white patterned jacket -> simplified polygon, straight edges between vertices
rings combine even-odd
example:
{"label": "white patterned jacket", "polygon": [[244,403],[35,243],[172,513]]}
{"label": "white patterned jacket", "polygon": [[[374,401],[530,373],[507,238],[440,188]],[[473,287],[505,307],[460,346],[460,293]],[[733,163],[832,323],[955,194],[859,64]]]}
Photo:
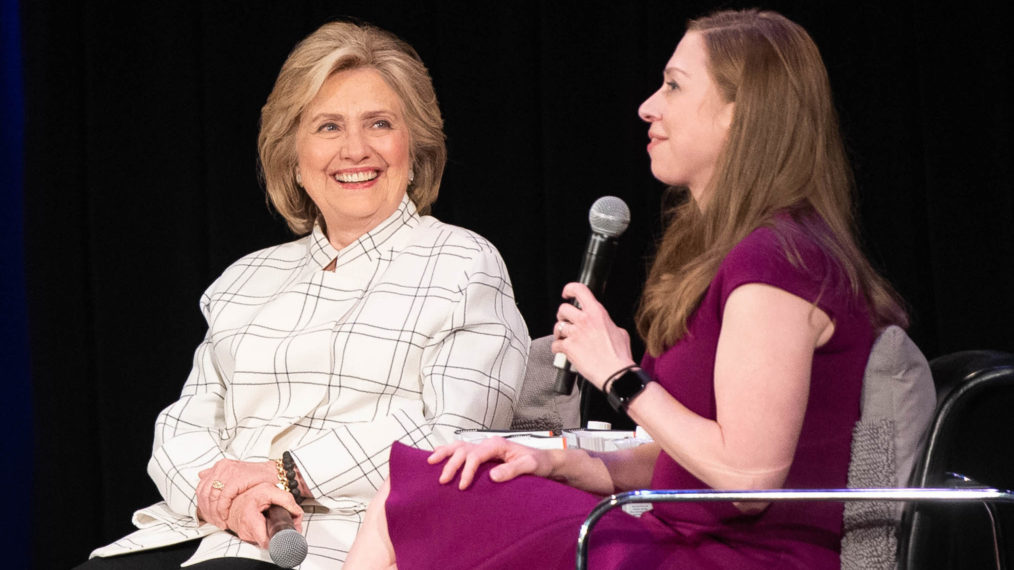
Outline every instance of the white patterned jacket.
{"label": "white patterned jacket", "polygon": [[[339,252],[333,248],[319,227],[304,238],[247,255],[228,268],[202,296],[201,307],[209,326],[179,400],[163,410],[157,420],[153,454],[147,469],[165,501],[134,513],[136,532],[91,554],[108,556],[205,537],[189,564],[229,555],[270,561],[268,553],[196,518],[197,473],[223,458],[264,462],[290,450],[315,499],[304,501],[304,530],[310,550],[301,570],[340,567],[357,530],[367,503],[387,475],[388,450],[393,440],[428,449],[452,440],[455,429],[509,428],[512,407],[524,376],[530,337],[515,302],[507,271],[497,250],[479,234],[418,214],[407,196],[392,217]],[[337,258],[334,272],[322,270]]]}

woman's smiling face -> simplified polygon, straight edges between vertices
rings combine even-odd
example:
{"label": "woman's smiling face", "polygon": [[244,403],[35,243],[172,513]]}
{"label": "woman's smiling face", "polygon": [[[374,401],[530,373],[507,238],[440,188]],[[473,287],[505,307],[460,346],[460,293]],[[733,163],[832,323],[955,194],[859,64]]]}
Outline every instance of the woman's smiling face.
{"label": "woman's smiling face", "polygon": [[301,185],[320,210],[324,218],[332,245],[340,249],[374,228],[394,212],[407,192],[411,168],[410,135],[401,100],[375,69],[364,67],[339,72],[329,77],[303,111],[296,138],[297,170]]}

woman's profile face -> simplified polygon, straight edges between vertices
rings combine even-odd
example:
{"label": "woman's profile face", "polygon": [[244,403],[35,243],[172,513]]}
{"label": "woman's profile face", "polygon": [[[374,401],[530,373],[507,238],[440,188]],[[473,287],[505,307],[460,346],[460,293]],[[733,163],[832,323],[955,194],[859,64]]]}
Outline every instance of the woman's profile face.
{"label": "woman's profile face", "polygon": [[342,248],[378,225],[396,210],[407,190],[410,168],[410,135],[401,100],[375,69],[363,67],[339,72],[328,78],[303,112],[296,137],[297,168],[302,186],[320,210],[327,224],[329,239],[336,248]]}
{"label": "woman's profile face", "polygon": [[688,187],[699,205],[703,207],[708,198],[701,195],[711,178],[719,155],[724,145],[733,114],[734,103],[724,101],[708,69],[708,57],[704,40],[700,33],[691,31],[683,37],[665,68],[663,85],[639,107],[639,116],[650,124],[648,151],[653,175],[667,185]]}

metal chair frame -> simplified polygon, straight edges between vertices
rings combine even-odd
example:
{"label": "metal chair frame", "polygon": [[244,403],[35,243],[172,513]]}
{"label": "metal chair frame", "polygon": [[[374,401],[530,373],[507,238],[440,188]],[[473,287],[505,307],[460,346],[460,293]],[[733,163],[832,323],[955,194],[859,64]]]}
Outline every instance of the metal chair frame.
{"label": "metal chair frame", "polygon": [[[743,501],[775,502],[780,501],[882,501],[911,503],[900,522],[899,549],[910,552],[917,504],[981,503],[985,506],[992,526],[996,567],[1002,570],[1007,564],[995,506],[1001,504],[1014,504],[1014,492],[985,486],[965,476],[943,469],[940,447],[943,433],[951,430],[951,424],[972,398],[987,389],[1010,388],[1014,377],[1014,355],[997,351],[962,351],[935,359],[930,364],[937,389],[937,406],[925,441],[913,469],[910,484],[924,487],[890,488],[791,489],[740,491],[696,490],[639,490],[611,495],[600,502],[586,518],[579,532],[576,560],[577,570],[586,570],[588,563],[588,547],[591,530],[601,517],[615,507],[633,503]],[[897,563],[903,567],[909,562],[899,557]],[[950,484],[955,487],[937,487]]]}
{"label": "metal chair frame", "polygon": [[609,511],[616,507],[633,503],[741,501],[777,502],[782,501],[814,501],[827,502],[872,501],[954,503],[982,502],[987,505],[994,503],[1014,504],[1014,492],[988,487],[971,488],[940,488],[788,489],[741,491],[697,490],[639,490],[615,494],[605,498],[594,507],[580,528],[577,546],[576,570],[587,570],[590,533],[595,524]]}

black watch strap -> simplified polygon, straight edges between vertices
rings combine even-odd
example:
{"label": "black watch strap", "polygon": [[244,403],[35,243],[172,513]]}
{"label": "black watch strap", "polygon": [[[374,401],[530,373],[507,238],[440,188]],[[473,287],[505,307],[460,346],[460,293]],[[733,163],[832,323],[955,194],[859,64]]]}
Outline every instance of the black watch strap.
{"label": "black watch strap", "polygon": [[619,376],[609,382],[606,395],[609,403],[615,410],[625,412],[631,401],[643,391],[649,382],[654,381],[648,374],[639,368],[633,367],[626,370]]}

